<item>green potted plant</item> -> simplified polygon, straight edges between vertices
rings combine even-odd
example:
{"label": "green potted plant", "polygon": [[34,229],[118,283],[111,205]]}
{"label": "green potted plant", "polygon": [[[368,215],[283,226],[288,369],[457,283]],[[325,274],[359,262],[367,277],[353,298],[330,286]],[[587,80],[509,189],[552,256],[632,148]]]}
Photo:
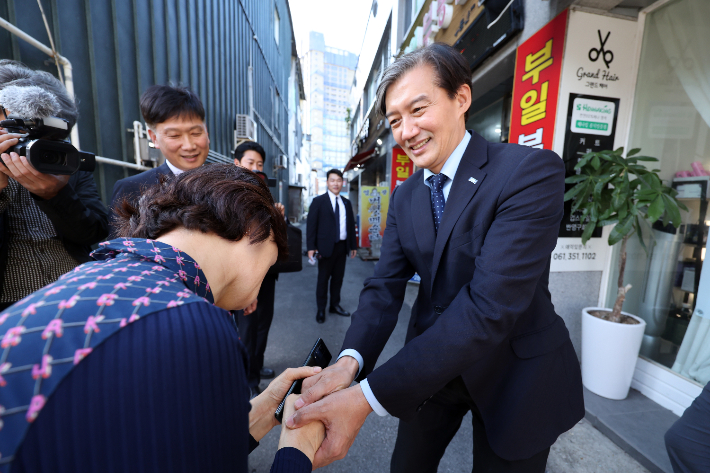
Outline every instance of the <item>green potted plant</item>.
{"label": "green potted plant", "polygon": [[582,376],[585,387],[596,394],[612,399],[623,399],[627,396],[646,325],[645,321],[636,316],[622,312],[623,303],[631,285],[624,285],[624,276],[627,254],[626,250],[628,239],[636,234],[642,247],[646,249],[643,237],[642,225],[662,221],[664,225],[672,224],[676,229],[681,223],[680,209],[688,209],[676,199],[677,192],[661,182],[658,169],[649,170],[642,162],[659,161],[655,158],[637,155],[641,149],[632,149],[623,157],[623,148],[585,154],[574,167],[578,174],[568,177],[565,182],[574,186],[565,193],[564,201],[572,201],[571,213],[581,211],[580,222],[587,222],[582,235],[582,243],[586,244],[595,228],[614,224],[608,239],[609,246],[620,243],[618,289],[617,297],[613,308],[590,307],[582,310]]}

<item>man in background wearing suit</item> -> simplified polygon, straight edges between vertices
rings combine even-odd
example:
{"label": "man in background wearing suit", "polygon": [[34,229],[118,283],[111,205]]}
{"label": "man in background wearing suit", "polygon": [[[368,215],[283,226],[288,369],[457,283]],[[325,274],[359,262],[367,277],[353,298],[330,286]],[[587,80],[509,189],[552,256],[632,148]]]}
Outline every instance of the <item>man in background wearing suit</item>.
{"label": "man in background wearing suit", "polygon": [[[551,254],[563,214],[564,164],[554,152],[511,144],[491,143],[465,127],[471,100],[471,72],[464,57],[450,46],[436,43],[398,58],[384,73],[377,94],[377,110],[389,121],[394,139],[420,169],[396,189],[391,198],[380,259],[371,278],[367,279],[337,362],[310,382],[305,382],[296,414],[286,421],[292,429],[322,419],[328,432],[313,464],[317,468],[344,456],[370,411],[401,419],[391,465],[391,472],[436,472],[440,460],[467,412],[473,413],[473,473],[544,473],[549,450],[559,435],[574,426],[584,415],[580,367],[563,320],[555,312],[548,287]],[[412,308],[405,346],[388,361],[375,369],[376,363],[397,322],[408,281],[415,271],[422,277],[417,299]],[[361,383],[348,388],[355,378]]]}
{"label": "man in background wearing suit", "polygon": [[[264,357],[269,331],[273,320],[275,297],[275,285],[279,275],[271,268],[264,277],[256,300],[236,318],[242,341],[246,348],[249,356],[248,383],[253,395],[258,395],[261,391],[259,386],[261,379],[269,379],[275,376],[274,369],[264,368]],[[265,150],[259,143],[252,141],[245,141],[237,146],[234,151],[234,164],[254,172],[265,180],[267,176],[264,172]],[[284,217],[286,207],[281,203],[276,201],[275,206]]]}
{"label": "man in background wearing suit", "polygon": [[[140,195],[141,189],[157,183],[162,175],[176,174],[202,166],[208,156],[210,140],[205,122],[205,111],[202,103],[197,94],[188,88],[165,85],[155,85],[148,88],[140,98],[140,109],[148,128],[148,134],[156,149],[160,150],[167,160],[159,167],[117,181],[114,186],[111,209],[126,197],[136,198]],[[110,218],[111,236],[116,237],[112,218]]]}
{"label": "man in background wearing suit", "polygon": [[325,308],[327,301],[328,282],[330,279],[330,305],[329,312],[344,316],[351,315],[340,306],[340,293],[344,275],[347,253],[353,259],[356,254],[356,245],[354,221],[354,217],[350,201],[339,195],[343,185],[343,175],[338,169],[332,169],[327,172],[327,181],[328,191],[324,194],[314,198],[310,207],[307,220],[307,247],[309,259],[313,259],[316,249],[320,256],[318,263],[318,276],[316,294],[318,308],[316,319],[318,323],[325,323]]}

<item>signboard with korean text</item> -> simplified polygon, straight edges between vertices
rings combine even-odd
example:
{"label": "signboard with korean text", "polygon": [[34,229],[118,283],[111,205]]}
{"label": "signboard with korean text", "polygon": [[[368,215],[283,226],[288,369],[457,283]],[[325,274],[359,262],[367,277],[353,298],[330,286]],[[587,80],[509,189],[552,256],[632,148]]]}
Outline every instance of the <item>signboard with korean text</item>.
{"label": "signboard with korean text", "polygon": [[[623,147],[626,139],[626,125],[631,109],[631,99],[635,83],[633,69],[635,62],[636,22],[571,9],[569,13],[557,112],[558,116],[567,118],[558,120],[555,129],[553,150],[564,159],[567,177],[577,173],[574,168],[580,158],[588,152]],[[596,230],[585,246],[581,245],[581,235],[586,225],[580,218],[581,214],[571,215],[571,205],[568,201],[565,205],[565,213],[560,227],[557,247],[553,253],[550,271],[604,271],[609,250],[607,239],[609,231]],[[566,191],[573,186],[566,184]]]}
{"label": "signboard with korean text", "polygon": [[394,191],[395,187],[396,187],[405,181],[408,177],[412,175],[414,171],[414,164],[401,148],[395,147],[392,151],[391,191]]}
{"label": "signboard with korean text", "polygon": [[360,239],[359,246],[365,248],[375,247],[380,248],[384,232],[389,202],[390,190],[388,187],[376,186],[361,186],[360,191],[360,220],[359,231]]}
{"label": "signboard with korean text", "polygon": [[552,149],[561,73],[567,21],[567,10],[565,10],[518,47],[517,51],[511,113],[510,134],[510,142],[542,149]]}
{"label": "signboard with korean text", "polygon": [[[574,167],[582,156],[590,152],[594,152],[613,148],[617,123],[617,115],[620,99],[576,94],[571,94],[567,116],[567,124],[565,134],[565,143],[562,158],[565,163],[567,176],[576,174]],[[564,215],[560,228],[558,236],[562,238],[581,238],[586,222],[581,222],[581,212],[571,213],[572,201],[567,201],[564,205]],[[592,235],[593,240],[602,237],[602,228],[596,228]],[[574,184],[565,184],[565,191],[570,190]]]}

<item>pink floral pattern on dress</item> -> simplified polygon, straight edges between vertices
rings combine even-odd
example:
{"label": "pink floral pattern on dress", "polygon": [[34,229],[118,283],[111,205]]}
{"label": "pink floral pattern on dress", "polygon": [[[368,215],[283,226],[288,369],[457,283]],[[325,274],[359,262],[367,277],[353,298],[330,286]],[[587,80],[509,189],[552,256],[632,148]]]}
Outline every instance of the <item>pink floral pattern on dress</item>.
{"label": "pink floral pattern on dress", "polygon": [[0,314],[0,451],[2,460],[10,461],[28,426],[39,416],[47,400],[63,378],[102,342],[128,325],[155,312],[197,302],[213,302],[213,296],[204,274],[194,260],[177,248],[155,241],[136,239],[119,239],[101,243],[93,254],[95,261],[81,265],[52,284],[26,297]]}

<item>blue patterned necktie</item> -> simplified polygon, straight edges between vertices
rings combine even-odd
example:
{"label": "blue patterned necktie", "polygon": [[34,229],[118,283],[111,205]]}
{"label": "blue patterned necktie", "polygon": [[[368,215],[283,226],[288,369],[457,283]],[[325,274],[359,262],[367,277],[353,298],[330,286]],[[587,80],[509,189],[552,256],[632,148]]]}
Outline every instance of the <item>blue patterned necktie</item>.
{"label": "blue patterned necktie", "polygon": [[435,174],[426,179],[430,182],[431,198],[432,210],[435,228],[435,231],[438,235],[438,229],[444,212],[445,202],[443,191],[443,188],[448,178],[445,174]]}

